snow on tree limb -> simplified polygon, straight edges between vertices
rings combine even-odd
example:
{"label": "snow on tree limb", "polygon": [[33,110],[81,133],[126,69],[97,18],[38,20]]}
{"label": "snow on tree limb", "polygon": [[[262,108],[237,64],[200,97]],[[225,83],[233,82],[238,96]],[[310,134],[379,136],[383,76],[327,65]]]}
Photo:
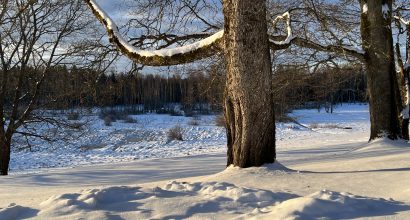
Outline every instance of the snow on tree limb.
{"label": "snow on tree limb", "polygon": [[206,38],[197,42],[183,46],[175,48],[163,49],[150,51],[144,50],[140,50],[132,45],[122,37],[115,23],[103,9],[93,0],[85,0],[87,4],[100,22],[103,23],[106,28],[111,43],[115,44],[120,51],[134,62],[150,66],[165,66],[182,64],[191,62],[215,55],[221,48],[221,44],[224,33],[222,30]]}
{"label": "snow on tree limb", "polygon": [[406,26],[410,26],[410,20],[407,21],[401,17],[397,16],[394,16],[395,19],[401,22]]}
{"label": "snow on tree limb", "polygon": [[[93,0],[85,0],[87,4],[100,22],[105,26],[111,42],[116,45],[119,50],[134,62],[150,66],[165,66],[182,64],[191,62],[215,55],[219,51],[223,48],[222,43],[224,31],[222,30],[204,39],[191,44],[175,48],[168,48],[157,50],[148,51],[146,50],[140,50],[134,46],[122,37],[115,23],[103,9]],[[326,52],[332,52],[357,58],[361,60],[364,58],[364,51],[349,46],[329,45],[323,45],[304,38],[293,36],[291,24],[291,17],[289,12],[285,12],[285,13],[275,18],[273,22],[274,27],[281,20],[286,20],[287,36],[270,36],[270,48],[273,50],[280,50],[288,48],[292,44],[302,47],[313,49]]]}
{"label": "snow on tree limb", "polygon": [[362,8],[362,12],[363,14],[367,14],[368,12],[368,7],[367,3],[364,3]]}
{"label": "snow on tree limb", "polygon": [[290,44],[291,40],[294,38],[292,32],[291,23],[291,19],[290,14],[289,12],[285,12],[285,13],[281,15],[276,17],[273,21],[273,27],[275,27],[277,23],[281,20],[286,20],[286,22],[287,36],[285,40],[281,41],[273,41],[271,42],[277,45],[285,45]]}

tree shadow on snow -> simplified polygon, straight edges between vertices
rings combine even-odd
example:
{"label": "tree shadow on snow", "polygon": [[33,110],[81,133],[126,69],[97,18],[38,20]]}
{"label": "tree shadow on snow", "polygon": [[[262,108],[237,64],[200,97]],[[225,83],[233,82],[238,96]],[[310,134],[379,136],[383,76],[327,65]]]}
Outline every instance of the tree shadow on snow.
{"label": "tree shadow on snow", "polygon": [[410,168],[406,167],[407,168],[393,168],[383,169],[367,170],[349,171],[299,171],[299,173],[314,174],[340,174],[359,173],[363,173],[382,172],[397,172],[410,171]]}
{"label": "tree shadow on snow", "polygon": [[166,170],[159,170],[151,169],[141,170],[130,168],[125,170],[103,169],[91,171],[92,170],[69,170],[65,172],[47,173],[34,174],[32,175],[10,176],[13,178],[18,178],[18,182],[23,183],[23,185],[42,186],[63,186],[68,184],[73,185],[105,185],[103,184],[112,185],[117,185],[127,183],[139,183],[152,182],[167,179],[172,179],[176,177],[180,178],[207,175],[220,171],[219,169],[215,171],[202,168],[174,167],[172,169]]}

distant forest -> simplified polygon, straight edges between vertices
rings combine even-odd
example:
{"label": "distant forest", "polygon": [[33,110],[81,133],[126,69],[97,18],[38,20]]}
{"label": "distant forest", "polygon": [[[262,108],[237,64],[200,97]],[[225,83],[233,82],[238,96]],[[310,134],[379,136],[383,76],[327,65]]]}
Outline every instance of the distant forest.
{"label": "distant forest", "polygon": [[[136,109],[141,113],[151,112],[164,113],[174,113],[176,104],[186,113],[199,113],[204,114],[221,112],[223,108],[223,99],[225,79],[221,66],[216,65],[204,70],[193,70],[183,76],[177,73],[167,76],[155,74],[127,73],[129,74],[112,72],[108,74],[102,74],[93,70],[62,66],[52,68],[44,85],[37,106],[44,109],[70,109],[80,107],[104,107],[127,106],[140,106]],[[347,102],[367,102],[366,89],[366,80],[362,66],[356,66],[345,66],[338,68],[321,68],[313,71],[295,66],[279,66],[275,68],[273,82],[275,90],[274,94],[277,114],[282,114],[294,108],[306,107],[315,108],[324,106],[327,110],[332,111],[332,106],[338,103]],[[39,77],[37,72],[27,72],[31,76],[23,83],[24,91],[28,91],[34,86],[29,84],[36,81],[31,78]],[[16,85],[17,78],[13,77],[8,83],[10,90],[6,97],[14,97],[11,93]],[[11,100],[6,98],[6,103],[10,107]]]}

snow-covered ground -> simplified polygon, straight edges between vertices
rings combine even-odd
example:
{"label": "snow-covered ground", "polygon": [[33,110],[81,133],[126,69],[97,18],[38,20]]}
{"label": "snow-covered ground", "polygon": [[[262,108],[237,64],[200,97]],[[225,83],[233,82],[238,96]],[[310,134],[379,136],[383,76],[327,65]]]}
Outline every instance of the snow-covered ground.
{"label": "snow-covered ground", "polygon": [[[298,110],[291,113],[303,126],[287,123],[277,124],[277,163],[258,168],[241,169],[234,167],[225,168],[225,139],[223,129],[215,126],[211,116],[203,117],[199,126],[187,125],[190,119],[167,116],[143,115],[138,120],[146,119],[149,123],[132,125],[119,122],[108,128],[96,123],[90,126],[89,132],[76,143],[51,152],[40,149],[31,156],[26,152],[13,153],[15,160],[12,175],[0,179],[0,219],[202,219],[352,219],[356,218],[395,219],[410,219],[410,144],[400,141],[378,140],[367,144],[369,132],[369,117],[366,105],[342,105],[332,114],[310,110]],[[45,157],[57,157],[65,153],[76,155],[75,161],[61,163],[60,167],[77,166],[73,168],[51,168],[35,169],[38,173],[27,172],[41,155]],[[167,143],[165,132],[177,123],[184,128],[186,141],[175,141]],[[77,152],[78,146],[84,145],[84,140],[100,140],[105,146]],[[127,134],[137,135],[145,131],[153,132],[155,139],[128,141]],[[30,161],[24,164],[19,162],[25,154]],[[46,163],[54,163],[58,158],[49,158]],[[99,164],[92,165],[94,157]],[[149,150],[144,146],[152,146]]]}
{"label": "snow-covered ground", "polygon": [[[167,158],[191,155],[200,155],[206,153],[226,153],[226,140],[224,127],[215,126],[215,116],[201,116],[197,118],[153,114],[129,116],[135,119],[137,123],[127,123],[121,120],[112,123],[112,126],[105,126],[103,121],[96,114],[92,115],[83,115],[79,121],[73,121],[73,123],[84,123],[82,130],[64,130],[67,135],[54,142],[49,142],[42,140],[31,141],[31,149],[25,147],[27,141],[23,138],[16,138],[14,149],[11,156],[10,175],[32,172],[46,171],[50,168],[71,167],[100,164],[114,163],[157,158]],[[313,127],[313,129],[308,129],[292,123],[277,123],[278,152],[296,150],[306,147],[319,146],[324,144],[339,143],[335,138],[327,138],[322,134],[343,134],[361,132],[368,132],[368,114],[366,105],[345,105],[340,107],[336,113],[332,114],[320,113],[315,110],[302,110],[294,111],[291,115],[304,125]],[[169,141],[167,135],[168,131],[175,126],[183,127],[183,141]],[[53,127],[38,126],[40,131],[47,133],[55,132]],[[310,143],[295,146],[295,139],[302,140],[308,138]],[[346,139],[345,143],[353,142],[357,139]],[[194,120],[199,125],[191,125]],[[352,130],[342,129],[350,126]],[[364,134],[363,140],[367,139]]]}
{"label": "snow-covered ground", "polygon": [[[82,130],[65,130],[72,135],[60,139],[54,142],[49,142],[41,140],[37,140],[31,144],[31,151],[27,148],[23,150],[14,150],[11,156],[10,170],[11,175],[19,173],[38,172],[43,168],[74,167],[78,166],[124,162],[136,160],[159,158],[166,158],[207,153],[221,152],[225,152],[225,132],[224,128],[215,126],[215,116],[203,116],[196,118],[196,122],[200,125],[190,125],[194,118],[179,116],[175,116],[151,114],[145,115],[130,115],[137,123],[127,123],[121,120],[113,122],[111,126],[104,125],[104,121],[95,115],[87,116],[83,116],[80,121],[72,123],[84,123]],[[167,135],[168,131],[175,126],[180,126],[183,130],[183,137],[184,141],[169,141]],[[17,143],[25,147],[26,141],[22,138],[18,138]],[[48,132],[54,128],[49,129],[41,127],[42,132]],[[21,147],[16,147],[16,149],[21,149]]]}

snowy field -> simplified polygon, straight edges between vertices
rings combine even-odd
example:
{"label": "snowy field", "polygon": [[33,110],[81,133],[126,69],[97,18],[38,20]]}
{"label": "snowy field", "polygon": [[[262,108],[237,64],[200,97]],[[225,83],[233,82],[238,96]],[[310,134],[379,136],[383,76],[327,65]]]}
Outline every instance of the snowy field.
{"label": "snowy field", "polygon": [[[10,167],[11,175],[18,173],[37,172],[45,168],[74,167],[88,165],[114,163],[157,158],[166,158],[207,153],[219,153],[225,151],[225,132],[224,128],[215,126],[215,116],[201,116],[197,121],[199,126],[189,125],[194,119],[190,117],[150,114],[145,115],[130,115],[136,123],[127,123],[122,120],[118,120],[110,126],[104,125],[104,121],[95,115],[87,116],[82,116],[80,120],[71,123],[80,123],[85,124],[81,130],[66,130],[70,135],[54,142],[50,142],[38,140],[32,144],[31,151],[28,149],[13,151]],[[169,141],[167,135],[168,131],[175,126],[181,127],[184,141]],[[18,143],[25,147],[26,141],[22,138],[18,138]],[[53,128],[48,129],[44,127],[40,127],[43,132],[50,132]]]}
{"label": "snowy field", "polygon": [[[377,140],[369,144],[369,114],[367,105],[344,105],[337,108],[333,115],[315,110],[298,110],[290,114],[302,124],[284,123],[277,124],[277,163],[258,168],[241,169],[234,167],[225,168],[225,138],[224,129],[216,126],[212,116],[202,116],[198,126],[189,125],[191,118],[153,115],[138,115],[136,124],[116,122],[110,127],[104,126],[102,121],[96,118],[82,135],[74,137],[69,143],[37,143],[34,152],[22,151],[13,153],[11,176],[0,178],[0,219],[357,219],[410,219],[410,145],[402,141]],[[177,124],[183,128],[184,141],[168,141],[166,132]]]}

